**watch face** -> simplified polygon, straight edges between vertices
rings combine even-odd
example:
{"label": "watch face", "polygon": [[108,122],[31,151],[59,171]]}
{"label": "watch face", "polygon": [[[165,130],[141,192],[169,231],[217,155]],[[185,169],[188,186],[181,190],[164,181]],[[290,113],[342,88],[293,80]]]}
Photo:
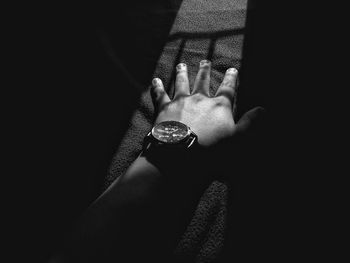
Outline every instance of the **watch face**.
{"label": "watch face", "polygon": [[177,143],[183,140],[188,136],[190,132],[188,127],[185,125],[179,122],[175,121],[166,121],[158,124],[152,129],[152,135],[157,139],[165,143]]}

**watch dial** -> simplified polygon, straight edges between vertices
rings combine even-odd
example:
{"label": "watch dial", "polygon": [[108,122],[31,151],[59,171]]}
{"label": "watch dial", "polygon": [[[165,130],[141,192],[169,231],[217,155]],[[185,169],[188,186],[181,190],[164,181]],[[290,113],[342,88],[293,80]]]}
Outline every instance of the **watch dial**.
{"label": "watch dial", "polygon": [[160,141],[167,143],[177,143],[181,141],[188,136],[189,132],[188,127],[185,125],[179,122],[173,121],[167,121],[157,124],[152,130],[152,135],[157,139]]}

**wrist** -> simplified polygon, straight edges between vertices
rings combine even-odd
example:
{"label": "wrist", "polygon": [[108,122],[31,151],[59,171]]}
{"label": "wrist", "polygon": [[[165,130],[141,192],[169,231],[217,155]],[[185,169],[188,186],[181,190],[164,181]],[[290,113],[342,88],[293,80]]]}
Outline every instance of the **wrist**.
{"label": "wrist", "polygon": [[144,143],[143,150],[140,156],[144,158],[158,169],[163,176],[175,179],[176,178],[181,180],[183,179],[195,181],[199,182],[206,181],[210,178],[212,170],[211,164],[213,163],[212,158],[212,147],[204,146],[199,144],[197,135],[192,131],[190,127],[183,123],[176,121],[164,121],[156,124],[145,138]]}
{"label": "wrist", "polygon": [[144,158],[152,165],[158,169],[162,176],[166,177],[172,180],[184,181],[194,181],[198,183],[204,181],[208,180],[211,176],[212,169],[210,160],[208,150],[198,145],[193,146],[195,147],[187,148],[157,148],[141,153],[140,157]]}

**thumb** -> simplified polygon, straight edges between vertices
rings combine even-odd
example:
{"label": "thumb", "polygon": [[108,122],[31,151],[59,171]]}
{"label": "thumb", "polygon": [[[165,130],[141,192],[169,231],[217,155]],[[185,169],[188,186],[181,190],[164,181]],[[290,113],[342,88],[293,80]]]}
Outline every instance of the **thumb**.
{"label": "thumb", "polygon": [[[234,159],[237,164],[236,169],[241,169],[238,167],[243,167],[246,162],[245,160],[252,160],[252,157],[248,155],[251,150],[252,145],[256,146],[255,141],[256,140],[252,140],[251,133],[255,128],[259,128],[265,114],[265,109],[261,107],[255,107],[247,112],[240,118],[235,127],[234,134],[230,137],[218,144],[214,150],[218,152],[217,157],[224,152],[228,154],[220,155],[224,157],[221,161],[220,172],[223,176],[222,177],[227,179],[232,182],[236,179],[227,173],[232,171],[232,162]],[[236,149],[233,152],[232,149]]]}
{"label": "thumb", "polygon": [[265,115],[266,110],[264,108],[260,107],[255,107],[244,114],[240,119],[236,125],[236,132],[240,133],[245,133],[253,129],[260,124],[262,120]]}

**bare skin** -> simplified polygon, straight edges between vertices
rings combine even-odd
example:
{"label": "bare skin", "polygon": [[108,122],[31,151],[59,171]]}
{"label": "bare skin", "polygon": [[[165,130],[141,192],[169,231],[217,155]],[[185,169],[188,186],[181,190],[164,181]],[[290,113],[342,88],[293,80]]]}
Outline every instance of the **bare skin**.
{"label": "bare skin", "polygon": [[[75,227],[68,235],[64,244],[52,258],[51,263],[64,262],[141,262],[170,262],[172,250],[188,223],[201,195],[208,183],[207,168],[198,156],[192,156],[194,160],[189,167],[179,162],[174,165],[160,169],[157,163],[151,161],[145,156],[140,155],[128,169],[126,173],[118,178],[89,208]],[[234,105],[238,72],[233,68],[227,70],[223,81],[213,98],[209,96],[210,74],[210,62],[202,60],[192,91],[190,90],[186,65],[178,64],[175,88],[175,94],[173,100],[169,98],[160,79],[156,78],[152,82],[151,94],[156,111],[156,123],[169,120],[179,121],[189,126],[198,136],[198,141],[203,150],[213,148],[227,139],[234,138],[240,133],[245,133],[261,113],[261,108],[256,108],[246,113],[236,124],[233,118]],[[216,154],[215,158],[223,158],[222,153]],[[175,168],[182,174],[172,172]]]}
{"label": "bare skin", "polygon": [[200,144],[205,147],[213,146],[223,140],[234,136],[235,132],[248,128],[249,124],[253,120],[261,113],[262,109],[258,107],[246,113],[236,125],[233,116],[233,112],[237,87],[237,82],[238,72],[234,67],[227,70],[223,80],[214,97],[209,96],[211,62],[207,61],[201,61],[199,70],[192,91],[190,91],[187,68],[185,64],[181,63],[177,66],[177,74],[176,78],[174,99],[171,100],[165,91],[161,80],[157,78],[153,80],[152,98],[155,106],[158,111],[158,115],[155,122],[157,123],[168,120],[176,120],[184,123],[192,129],[198,136]]}

